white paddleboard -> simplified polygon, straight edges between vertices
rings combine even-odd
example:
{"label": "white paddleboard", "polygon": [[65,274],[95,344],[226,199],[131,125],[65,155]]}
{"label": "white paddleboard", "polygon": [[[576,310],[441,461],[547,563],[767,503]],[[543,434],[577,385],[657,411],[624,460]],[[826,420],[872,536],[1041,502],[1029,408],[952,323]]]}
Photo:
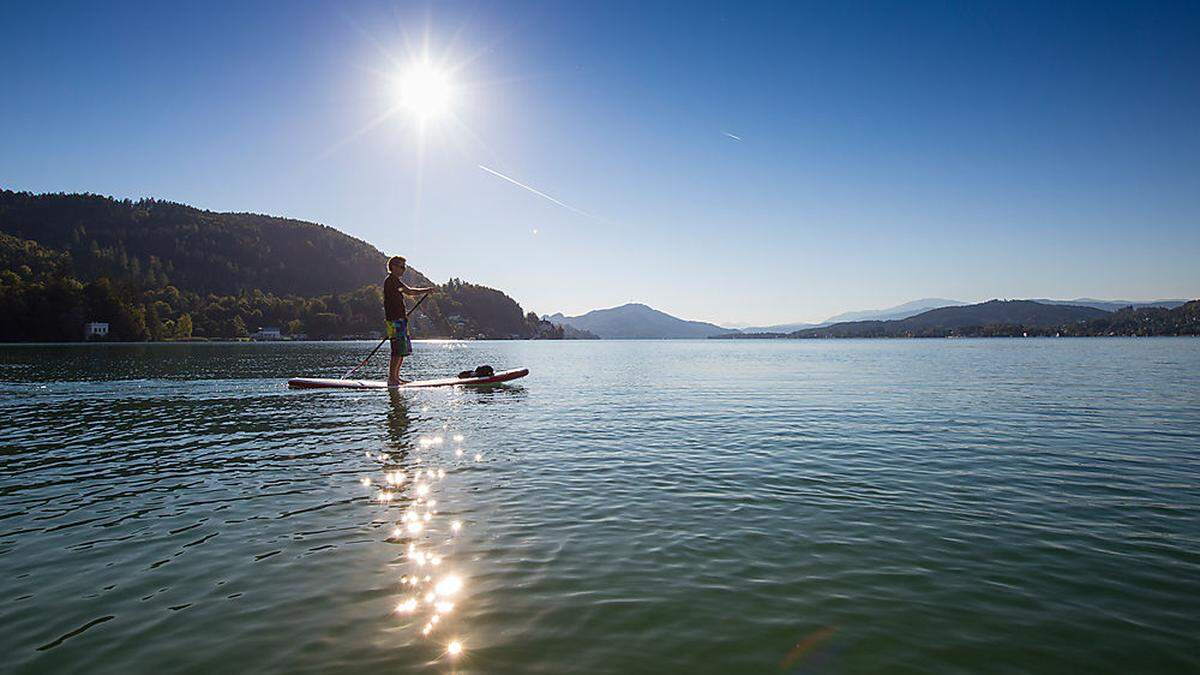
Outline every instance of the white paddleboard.
{"label": "white paddleboard", "polygon": [[[476,386],[496,384],[513,380],[526,376],[530,371],[526,368],[495,372],[492,376],[463,378],[456,377],[428,380],[414,381],[399,385],[398,389],[426,388],[452,386]],[[328,378],[293,378],[288,381],[289,387],[294,388],[374,389],[388,389],[387,382],[382,380],[352,380]]]}

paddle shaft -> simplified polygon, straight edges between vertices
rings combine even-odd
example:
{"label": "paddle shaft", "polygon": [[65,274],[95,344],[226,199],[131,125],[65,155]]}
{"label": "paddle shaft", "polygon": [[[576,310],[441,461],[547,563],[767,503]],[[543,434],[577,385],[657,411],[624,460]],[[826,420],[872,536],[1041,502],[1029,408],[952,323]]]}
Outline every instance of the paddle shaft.
{"label": "paddle shaft", "polygon": [[[367,363],[389,338],[385,336],[368,355],[368,356],[352,369],[342,376],[343,381]],[[406,312],[406,316],[410,316],[419,306],[433,291],[428,291],[413,305],[413,307]]]}

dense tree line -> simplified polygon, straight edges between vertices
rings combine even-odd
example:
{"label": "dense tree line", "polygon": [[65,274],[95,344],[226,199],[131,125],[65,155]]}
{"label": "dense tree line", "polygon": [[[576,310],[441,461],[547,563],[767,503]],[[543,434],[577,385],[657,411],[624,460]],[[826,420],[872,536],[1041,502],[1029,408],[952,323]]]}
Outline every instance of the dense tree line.
{"label": "dense tree line", "polygon": [[[1125,308],[1078,326],[1064,326],[1055,332],[1064,335],[1091,336],[1123,336],[1200,335],[1200,300],[1194,300],[1171,309],[1161,307]],[[1038,334],[1049,334],[1049,331],[1039,331]]]}
{"label": "dense tree line", "polygon": [[[172,284],[150,289],[129,282],[115,283],[106,277],[90,282],[51,272],[35,273],[29,265],[0,271],[0,341],[69,341],[81,339],[84,322],[102,321],[110,324],[111,340],[163,340],[196,338],[229,339],[244,338],[260,327],[278,327],[287,336],[303,334],[312,339],[377,336],[383,332],[382,295],[379,285],[368,285],[351,292],[310,297],[280,296],[257,290],[222,296],[181,291]],[[562,329],[523,312],[518,304],[497,290],[455,280],[438,288],[411,319],[414,337],[562,339]]]}

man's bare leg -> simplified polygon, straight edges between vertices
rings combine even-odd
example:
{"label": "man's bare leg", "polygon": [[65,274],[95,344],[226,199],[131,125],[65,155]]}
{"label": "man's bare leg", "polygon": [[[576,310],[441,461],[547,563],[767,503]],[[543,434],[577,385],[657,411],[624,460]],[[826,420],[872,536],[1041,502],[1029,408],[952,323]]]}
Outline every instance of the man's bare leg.
{"label": "man's bare leg", "polygon": [[397,386],[406,382],[398,377],[404,358],[403,356],[392,356],[389,365],[388,386]]}

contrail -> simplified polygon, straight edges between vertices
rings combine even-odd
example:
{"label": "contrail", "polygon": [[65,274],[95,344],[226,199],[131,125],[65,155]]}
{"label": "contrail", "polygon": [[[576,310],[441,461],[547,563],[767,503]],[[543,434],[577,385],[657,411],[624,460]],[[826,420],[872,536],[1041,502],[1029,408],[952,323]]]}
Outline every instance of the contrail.
{"label": "contrail", "polygon": [[726,136],[732,139],[740,142],[743,141],[743,138],[737,135],[733,134],[729,132],[721,132]]}
{"label": "contrail", "polygon": [[598,218],[591,214],[571,206],[553,197],[530,186],[522,183],[512,178],[481,164],[477,167],[517,186],[535,194],[575,213],[591,218]]}

